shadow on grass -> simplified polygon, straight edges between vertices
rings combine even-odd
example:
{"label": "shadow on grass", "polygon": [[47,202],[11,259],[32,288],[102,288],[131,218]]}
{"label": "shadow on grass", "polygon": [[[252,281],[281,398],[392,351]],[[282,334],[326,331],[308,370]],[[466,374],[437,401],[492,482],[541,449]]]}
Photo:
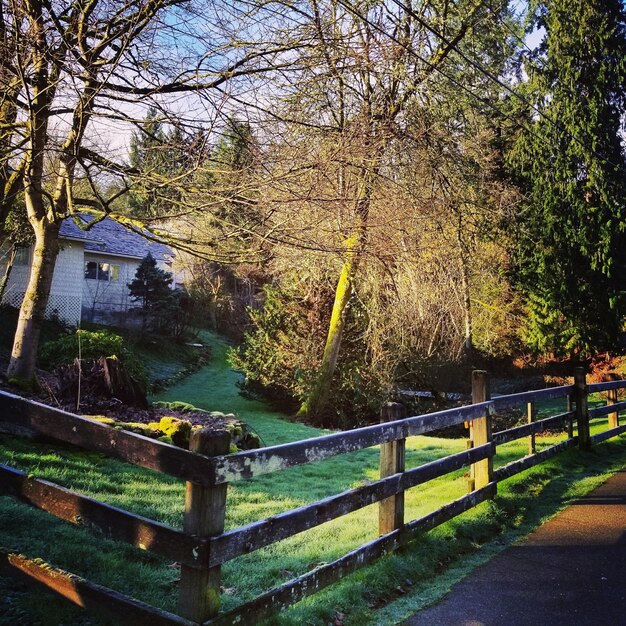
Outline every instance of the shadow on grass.
{"label": "shadow on grass", "polygon": [[[0,462],[42,479],[48,480],[62,486],[140,515],[172,525],[181,526],[184,501],[184,485],[180,480],[155,472],[127,464],[98,453],[80,451],[75,448],[48,444],[43,445],[24,439],[0,436]],[[176,506],[171,505],[176,500]]]}
{"label": "shadow on grass", "polygon": [[[428,534],[392,556],[347,578],[340,584],[278,617],[275,624],[328,623],[329,607],[337,606],[349,615],[346,624],[369,624],[372,611],[393,602],[399,593],[408,594],[406,580],[411,579],[411,588],[426,590],[440,574],[495,539],[503,541],[528,530],[559,509],[573,494],[572,485],[614,466],[626,455],[625,442],[605,443],[584,455],[574,449],[504,483],[496,499],[471,511]],[[0,545],[39,556],[64,568],[168,610],[175,608],[178,571],[153,555],[70,526],[5,498],[0,506]],[[26,441],[7,439],[0,450],[2,462],[154,519],[173,525],[171,519],[182,519],[182,482],[91,453],[86,454],[58,446],[38,446]],[[268,516],[262,507],[271,502],[272,512],[340,491],[378,472],[378,450],[371,449],[281,473],[282,481],[270,475],[232,489],[234,499],[257,501],[257,518]],[[291,578],[295,571],[314,567],[321,557],[313,547],[298,554],[283,554],[279,543],[272,551],[232,562],[225,570],[225,585],[239,584],[244,577],[247,585],[236,589],[225,601],[229,609],[261,591],[265,585]],[[412,465],[450,454],[450,449],[437,450],[426,444],[409,452]],[[498,461],[506,462],[520,457],[519,450],[503,448]],[[248,513],[236,512],[231,522],[239,526]],[[307,537],[297,539],[306,547]]]}

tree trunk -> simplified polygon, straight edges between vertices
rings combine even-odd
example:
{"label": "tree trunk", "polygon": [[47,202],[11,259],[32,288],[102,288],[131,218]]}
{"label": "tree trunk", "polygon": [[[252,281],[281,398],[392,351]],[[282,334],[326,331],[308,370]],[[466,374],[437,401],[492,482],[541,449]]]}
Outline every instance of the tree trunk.
{"label": "tree trunk", "polygon": [[14,264],[17,252],[17,247],[13,244],[10,251],[8,257],[4,275],[0,281],[0,303],[2,302]]}
{"label": "tree trunk", "polygon": [[217,307],[218,309],[217,297],[213,297],[209,304],[209,309],[208,313],[209,317],[209,321],[211,329],[216,332],[218,331],[218,324]]}
{"label": "tree trunk", "polygon": [[367,237],[367,225],[374,182],[378,174],[380,153],[376,153],[368,164],[364,166],[356,198],[355,213],[358,219],[358,225],[351,235],[344,242],[345,251],[342,269],[335,291],[335,297],[325,346],[319,371],[309,395],[302,404],[297,414],[298,417],[306,417],[320,423],[327,404],[339,354],[348,306],[358,266]]}
{"label": "tree trunk", "polygon": [[314,385],[309,395],[298,410],[298,417],[307,416],[319,420],[320,415],[327,403],[339,353],[348,305],[350,299],[359,258],[360,237],[356,235],[346,240],[346,253],[340,276],[335,291],[335,295],[327,337],[320,368]]}
{"label": "tree trunk", "polygon": [[51,224],[44,219],[33,225],[36,240],[33,257],[33,263],[27,289],[21,307],[12,352],[11,359],[7,372],[7,376],[23,383],[30,384],[34,381],[37,351],[42,324],[49,298],[55,264],[59,249],[58,240],[59,225]]}
{"label": "tree trunk", "polygon": [[473,350],[473,323],[471,307],[471,294],[469,276],[469,267],[467,249],[462,237],[462,222],[461,215],[459,212],[457,228],[457,241],[459,252],[459,259],[461,278],[464,322],[464,353],[466,357],[470,356]]}

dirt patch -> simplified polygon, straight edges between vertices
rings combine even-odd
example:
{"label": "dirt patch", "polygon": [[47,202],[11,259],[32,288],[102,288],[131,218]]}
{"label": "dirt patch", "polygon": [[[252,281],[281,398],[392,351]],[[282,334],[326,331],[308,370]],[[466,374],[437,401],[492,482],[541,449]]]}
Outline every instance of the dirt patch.
{"label": "dirt patch", "polygon": [[[202,427],[217,431],[227,430],[231,435],[231,451],[260,447],[260,439],[237,415],[203,410],[182,402],[148,404],[144,399],[135,403],[124,401],[112,394],[115,386],[110,384],[110,375],[101,363],[95,362],[81,368],[81,383],[79,387],[75,378],[76,366],[59,368],[53,372],[37,370],[36,374],[40,388],[37,392],[25,390],[9,383],[5,375],[0,373],[0,389],[75,414],[93,418],[118,428],[124,428],[128,423],[128,430],[181,445],[165,432],[161,432],[155,425],[162,422],[163,418],[170,418],[191,424],[193,428]],[[0,358],[0,367],[5,371],[9,360]],[[143,425],[154,427],[145,429],[137,428]]]}

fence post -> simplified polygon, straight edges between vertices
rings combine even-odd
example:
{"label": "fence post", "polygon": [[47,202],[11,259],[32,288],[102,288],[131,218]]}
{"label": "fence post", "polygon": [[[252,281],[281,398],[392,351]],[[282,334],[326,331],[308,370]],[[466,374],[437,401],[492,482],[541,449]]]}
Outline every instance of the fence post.
{"label": "fence post", "polygon": [[[199,624],[218,614],[220,603],[220,566],[210,567],[194,567],[181,565],[181,573],[179,603],[179,615]],[[227,485],[223,484],[209,487],[187,482],[185,500],[184,531],[202,538],[222,534],[224,527]],[[211,431],[208,427],[191,432],[190,450],[207,456],[216,456],[229,453],[230,435],[227,431]]]}
{"label": "fence post", "polygon": [[[379,502],[379,534],[383,535],[402,527],[404,523],[404,491]],[[380,477],[384,478],[405,470],[405,438],[385,443],[380,445]],[[406,415],[406,408],[400,403],[387,402],[381,410],[381,423],[403,419]]]}
{"label": "fence post", "polygon": [[[529,402],[527,406],[527,421],[529,424],[534,422],[536,418],[536,411],[534,402]],[[533,432],[529,437],[529,455],[535,454],[536,450],[536,436]]]}
{"label": "fence post", "polygon": [[588,390],[586,380],[586,370],[584,366],[577,366],[574,371],[575,398],[576,402],[576,415],[578,434],[579,449],[584,450],[589,450],[591,446],[589,423],[588,402]]}
{"label": "fence post", "polygon": [[[618,428],[619,424],[619,412],[614,412],[609,414],[608,419],[608,429]],[[618,389],[611,389],[607,391],[607,405],[614,404],[618,402]]]}
{"label": "fence post", "polygon": [[[493,457],[489,457],[471,465],[470,476],[470,490],[476,490],[484,487],[492,481],[493,477]],[[483,445],[492,441],[491,416],[487,410],[484,416],[471,421],[470,426],[470,439],[473,447],[477,447]],[[482,370],[474,370],[472,373],[472,402],[476,404],[490,400],[490,395],[488,373]]]}

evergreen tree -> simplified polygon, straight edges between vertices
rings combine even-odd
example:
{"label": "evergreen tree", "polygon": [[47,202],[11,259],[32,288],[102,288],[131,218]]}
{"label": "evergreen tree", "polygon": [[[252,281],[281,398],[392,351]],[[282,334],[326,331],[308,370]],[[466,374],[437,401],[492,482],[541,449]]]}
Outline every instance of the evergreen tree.
{"label": "evergreen tree", "polygon": [[213,171],[212,183],[214,192],[221,200],[219,208],[216,212],[220,218],[225,219],[229,224],[244,225],[249,228],[258,221],[257,200],[254,184],[251,184],[251,178],[258,167],[257,152],[258,148],[255,136],[250,125],[231,116],[228,120],[222,136],[216,144],[211,156],[211,167]]}
{"label": "evergreen tree", "polygon": [[134,280],[128,284],[132,300],[141,304],[143,320],[143,330],[149,330],[156,333],[168,335],[177,339],[185,335],[193,313],[193,303],[185,290],[178,288],[172,289],[172,274],[158,267],[156,261],[149,253],[142,261],[137,269]]}
{"label": "evergreen tree", "polygon": [[[165,140],[165,135],[162,124],[158,118],[158,113],[155,108],[150,108],[143,123],[140,131],[133,133],[131,137],[129,157],[131,166],[141,173],[142,177],[153,177],[159,175],[163,167],[164,160],[162,147]],[[135,183],[129,196],[129,207],[133,215],[140,216],[149,215],[157,200],[156,193],[150,189],[150,185],[145,180]]]}
{"label": "evergreen tree", "polygon": [[146,327],[148,319],[158,315],[159,311],[168,301],[171,295],[172,274],[157,267],[157,262],[149,252],[143,259],[137,269],[134,280],[127,284],[130,291],[132,301],[140,303],[144,313],[144,328]]}
{"label": "evergreen tree", "polygon": [[169,214],[172,208],[181,198],[181,186],[185,172],[189,178],[193,169],[193,160],[199,158],[193,145],[198,143],[201,137],[190,138],[179,124],[174,123],[169,130],[164,124],[157,110],[150,107],[139,132],[132,133],[130,147],[130,164],[136,171],[128,201],[131,214],[136,217],[146,219],[163,217]]}
{"label": "evergreen tree", "polygon": [[213,158],[216,162],[218,166],[221,165],[228,170],[243,173],[254,169],[255,163],[255,157],[254,153],[256,146],[255,138],[251,127],[248,123],[241,121],[234,117],[229,117],[226,126],[223,136],[218,142],[215,147]]}
{"label": "evergreen tree", "polygon": [[524,111],[525,118],[534,120],[518,139],[511,153],[510,166],[526,194],[527,206],[520,220],[521,232],[516,253],[516,278],[527,299],[529,310],[528,341],[539,351],[562,353],[592,352],[612,346],[621,327],[624,308],[623,272],[625,267],[626,165],[620,133],[622,117],[626,108],[626,16],[620,0],[546,0],[535,7],[535,26],[545,29],[544,40],[534,55],[533,64],[525,67],[531,78],[525,87],[537,106]]}

